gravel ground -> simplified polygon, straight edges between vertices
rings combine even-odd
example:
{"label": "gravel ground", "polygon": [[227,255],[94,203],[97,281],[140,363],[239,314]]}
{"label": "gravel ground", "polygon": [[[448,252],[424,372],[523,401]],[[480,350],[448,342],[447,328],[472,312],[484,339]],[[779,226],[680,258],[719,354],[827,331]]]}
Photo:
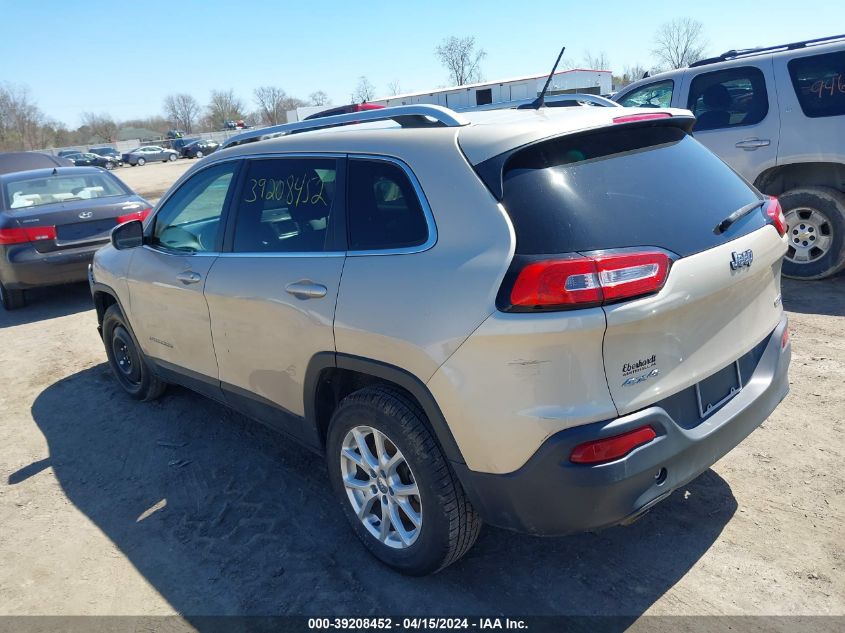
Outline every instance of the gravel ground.
{"label": "gravel ground", "polygon": [[[785,305],[790,314],[793,350],[790,395],[767,421],[727,457],[632,526],[566,538],[540,539],[487,528],[465,559],[437,575],[421,579],[403,578],[380,565],[359,546],[331,497],[322,461],[225,407],[175,387],[158,403],[137,403],[124,397],[109,373],[85,284],[33,292],[29,307],[0,317],[0,614],[318,614],[612,614],[634,619],[644,614],[845,614],[845,313],[845,275],[826,282],[784,282]],[[136,187],[161,169],[171,179],[189,160],[171,165],[153,165],[116,172]]]}
{"label": "gravel ground", "polygon": [[125,166],[111,172],[120,178],[137,193],[154,204],[172,184],[186,171],[198,161],[193,159],[180,159],[173,162],[164,162],[148,163],[140,167]]}

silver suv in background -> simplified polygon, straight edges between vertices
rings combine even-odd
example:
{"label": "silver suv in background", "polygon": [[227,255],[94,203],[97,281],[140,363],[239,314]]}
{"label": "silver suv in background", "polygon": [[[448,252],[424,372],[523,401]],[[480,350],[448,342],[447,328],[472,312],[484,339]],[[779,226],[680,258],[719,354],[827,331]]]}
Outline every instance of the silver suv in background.
{"label": "silver suv in background", "polygon": [[93,261],[90,281],[108,361],[121,387],[134,399],[160,397],[168,381],[188,386],[283,432],[326,457],[331,485],[352,528],[375,557],[408,574],[432,573],[457,560],[473,545],[482,522],[535,534],[565,534],[631,522],[710,466],[764,421],[788,391],[789,337],[780,294],[780,267],[788,243],[779,204],[750,186],[688,134],[694,120],[687,111],[584,107],[458,113],[436,106],[415,105],[329,117],[246,133],[193,167],[169,190],[147,221],[123,223]]}
{"label": "silver suv in background", "polygon": [[694,63],[690,67],[646,77],[615,94],[613,99],[625,107],[688,108],[698,118],[693,130],[695,137],[765,194],[778,196],[789,226],[789,247],[783,267],[785,275],[803,279],[818,279],[832,275],[845,267],[845,36],[836,36],[771,47],[733,51]]}

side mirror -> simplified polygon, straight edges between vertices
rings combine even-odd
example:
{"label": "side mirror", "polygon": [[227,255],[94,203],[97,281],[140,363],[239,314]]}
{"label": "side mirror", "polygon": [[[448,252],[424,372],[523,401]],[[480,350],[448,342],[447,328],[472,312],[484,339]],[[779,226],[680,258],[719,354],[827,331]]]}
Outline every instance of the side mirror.
{"label": "side mirror", "polygon": [[143,244],[143,223],[139,220],[132,220],[119,225],[111,230],[110,240],[113,247],[118,250],[123,250],[138,247]]}

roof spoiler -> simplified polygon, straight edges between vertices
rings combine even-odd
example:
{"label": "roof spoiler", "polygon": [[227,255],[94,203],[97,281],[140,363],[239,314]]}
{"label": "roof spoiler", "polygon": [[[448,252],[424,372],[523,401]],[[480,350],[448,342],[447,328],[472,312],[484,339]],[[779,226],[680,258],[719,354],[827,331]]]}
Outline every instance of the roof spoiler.
{"label": "roof spoiler", "polygon": [[[604,132],[618,128],[643,127],[678,127],[689,135],[696,120],[693,114],[681,114],[658,111],[651,113],[642,113],[641,117],[634,118],[636,115],[622,117],[625,121],[595,128],[576,130],[551,137],[542,138],[512,149],[473,166],[476,172],[498,201],[503,200],[503,181],[504,169],[507,163],[514,155],[534,146],[567,136],[575,136],[600,132]],[[666,114],[667,116],[658,118],[653,115]]]}

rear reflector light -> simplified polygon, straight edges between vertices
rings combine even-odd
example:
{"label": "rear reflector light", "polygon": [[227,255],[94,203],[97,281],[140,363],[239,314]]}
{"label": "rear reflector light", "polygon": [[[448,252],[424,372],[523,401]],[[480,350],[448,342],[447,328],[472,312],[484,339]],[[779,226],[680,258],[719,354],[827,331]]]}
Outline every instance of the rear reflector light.
{"label": "rear reflector light", "polygon": [[580,444],[573,449],[570,458],[571,462],[581,464],[595,464],[610,461],[625,456],[634,449],[651,441],[658,436],[649,425],[623,434]]}
{"label": "rear reflector light", "polygon": [[117,217],[117,223],[121,224],[128,221],[137,220],[144,221],[148,217],[152,210],[152,208],[145,208],[145,209],[127,214],[123,215]]}
{"label": "rear reflector light", "polygon": [[788,229],[787,223],[780,204],[777,198],[771,195],[769,201],[766,206],[766,214],[780,235],[780,236],[784,236]]}
{"label": "rear reflector light", "polygon": [[0,229],[0,244],[10,245],[11,244],[17,244],[43,240],[52,240],[56,239],[57,235],[55,226],[39,226],[35,227],[15,228]]}
{"label": "rear reflector light", "polygon": [[657,113],[633,114],[616,117],[612,120],[615,124],[658,119],[671,118],[672,114],[664,112],[659,112]]}
{"label": "rear reflector light", "polygon": [[529,263],[519,272],[510,294],[510,302],[513,307],[539,309],[578,305],[583,307],[608,303],[652,293],[659,291],[665,283],[671,262],[667,254],[657,251],[638,252],[574,257],[566,259],[548,260]]}
{"label": "rear reflector light", "polygon": [[788,326],[784,328],[784,329],[781,340],[781,347],[783,350],[790,341],[790,332]]}

